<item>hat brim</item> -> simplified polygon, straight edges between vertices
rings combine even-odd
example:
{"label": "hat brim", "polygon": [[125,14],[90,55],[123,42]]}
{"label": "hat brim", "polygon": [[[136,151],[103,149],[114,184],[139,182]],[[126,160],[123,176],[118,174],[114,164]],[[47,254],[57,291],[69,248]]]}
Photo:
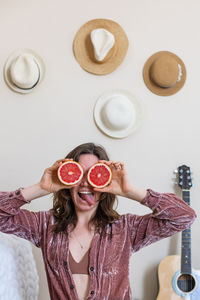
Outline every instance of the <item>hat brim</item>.
{"label": "hat brim", "polygon": [[[74,54],[76,59],[82,68],[88,72],[98,75],[104,75],[113,72],[122,62],[127,52],[129,42],[125,32],[119,24],[111,20],[105,19],[95,19],[89,21],[80,28],[75,37],[73,45]],[[103,28],[107,30],[113,34],[115,38],[115,43],[113,47],[108,54],[107,59],[100,63],[95,60],[94,55],[93,46],[91,42],[90,35],[91,31],[98,28]]]}
{"label": "hat brim", "polygon": [[[185,82],[186,78],[186,69],[184,64],[182,60],[176,55],[168,51],[159,51],[151,56],[146,62],[143,68],[143,78],[146,85],[151,92],[160,96],[169,96],[174,94],[178,92],[183,86]],[[162,55],[165,54],[166,54],[170,56],[177,61],[177,63],[181,65],[182,75],[180,81],[178,82],[173,86],[168,88],[163,88],[155,84],[151,79],[150,73],[150,69],[154,61]]]}
{"label": "hat brim", "polygon": [[[128,136],[138,129],[138,128],[141,124],[142,115],[143,113],[142,108],[136,97],[129,92],[125,90],[114,90],[103,93],[97,100],[94,109],[94,120],[96,125],[102,132],[108,136],[113,138],[120,139],[124,138]],[[131,123],[126,129],[116,130],[108,128],[105,123],[103,119],[103,114],[102,116],[103,109],[106,104],[107,101],[114,96],[118,96],[121,95],[126,97],[132,102],[135,112],[135,117]]]}
{"label": "hat brim", "polygon": [[[45,65],[42,59],[37,53],[30,49],[21,49],[12,53],[8,58],[4,66],[4,79],[9,88],[18,93],[25,94],[32,92],[41,82],[43,80],[45,72]],[[37,82],[35,83],[33,87],[24,89],[17,86],[13,83],[11,78],[10,75],[10,69],[11,65],[19,55],[23,55],[21,54],[31,54],[34,58],[36,62],[39,69],[39,77]]]}

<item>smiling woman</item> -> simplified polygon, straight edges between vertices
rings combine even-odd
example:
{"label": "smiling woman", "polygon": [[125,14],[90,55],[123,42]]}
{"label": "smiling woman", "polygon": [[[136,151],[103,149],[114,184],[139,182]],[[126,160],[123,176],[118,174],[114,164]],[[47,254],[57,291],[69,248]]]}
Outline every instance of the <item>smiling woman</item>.
{"label": "smiling woman", "polygon": [[75,285],[78,296],[80,300],[86,299],[86,297],[89,291],[90,280],[89,267],[89,259],[91,244],[94,236],[95,230],[103,229],[107,224],[116,220],[120,216],[113,209],[115,199],[115,195],[106,193],[102,193],[94,190],[88,180],[88,172],[91,170],[92,166],[97,164],[101,160],[109,160],[106,152],[103,148],[92,143],[85,143],[87,144],[80,145],[67,155],[65,159],[71,159],[79,163],[83,171],[82,179],[74,186],[69,189],[61,190],[54,194],[54,202],[53,213],[56,219],[56,223],[54,229],[56,233],[62,232],[69,235],[69,265]]}
{"label": "smiling woman", "polygon": [[[87,143],[81,145],[77,147],[66,156],[65,159],[72,159],[75,161],[80,163],[84,170],[84,173],[82,181],[78,191],[80,198],[85,202],[90,204],[94,204],[94,191],[92,187],[88,184],[87,179],[87,173],[91,166],[100,160],[110,161],[106,152],[102,146],[95,145],[92,143]],[[71,197],[71,190],[73,194],[74,189],[62,189],[55,193],[54,194],[54,202],[53,211],[56,218],[55,232],[64,231],[68,224],[76,226],[77,219],[77,215],[75,213],[75,207]],[[118,214],[113,208],[115,201],[116,197],[114,194],[102,193],[99,195],[100,199],[98,209],[94,218],[90,220],[91,223],[95,223],[96,226],[102,228],[109,222],[111,222],[118,218]]]}
{"label": "smiling woman", "polygon": [[[13,234],[30,241],[42,250],[51,300],[128,300],[133,299],[131,292],[129,278],[129,263],[131,254],[152,243],[183,230],[190,226],[195,217],[195,212],[183,201],[174,194],[168,193],[158,193],[151,190],[144,190],[134,185],[130,182],[123,163],[121,162],[110,161],[104,149],[92,143],[87,143],[77,147],[67,155],[66,159],[61,159],[45,170],[41,179],[37,184],[11,192],[0,192],[0,231]],[[74,185],[66,185],[60,182],[57,175],[58,168],[65,162],[71,159],[78,162],[83,170],[83,177]],[[144,216],[128,213],[120,216],[113,208],[116,196],[126,197],[150,208],[153,212]],[[112,170],[112,179],[108,185],[100,189],[91,186],[87,179],[88,171],[97,163],[105,164]],[[54,194],[52,210],[46,211],[32,212],[20,207],[35,199],[51,193]]]}

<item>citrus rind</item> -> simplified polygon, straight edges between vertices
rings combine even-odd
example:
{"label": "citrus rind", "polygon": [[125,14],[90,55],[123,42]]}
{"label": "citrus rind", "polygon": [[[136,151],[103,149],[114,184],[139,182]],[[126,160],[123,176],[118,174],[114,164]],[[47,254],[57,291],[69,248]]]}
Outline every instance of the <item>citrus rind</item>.
{"label": "citrus rind", "polygon": [[[112,173],[111,168],[107,165],[103,163],[97,163],[93,165],[89,170],[87,175],[87,179],[90,185],[96,188],[103,188],[110,184],[110,183],[112,179]],[[108,181],[106,181],[106,183],[102,185],[97,185],[92,182],[90,178],[90,175],[93,170],[96,166],[101,166],[101,165],[105,167],[109,172],[110,175]]]}
{"label": "citrus rind", "polygon": [[[63,183],[65,185],[74,185],[80,181],[82,179],[83,175],[83,170],[81,166],[78,162],[72,161],[67,161],[63,163],[62,163],[60,167],[58,169],[57,174],[58,178],[62,184]],[[78,166],[78,167],[81,172],[81,174],[77,180],[73,182],[67,182],[63,180],[60,173],[62,168],[63,168],[64,165],[68,165],[66,164],[74,164]]]}

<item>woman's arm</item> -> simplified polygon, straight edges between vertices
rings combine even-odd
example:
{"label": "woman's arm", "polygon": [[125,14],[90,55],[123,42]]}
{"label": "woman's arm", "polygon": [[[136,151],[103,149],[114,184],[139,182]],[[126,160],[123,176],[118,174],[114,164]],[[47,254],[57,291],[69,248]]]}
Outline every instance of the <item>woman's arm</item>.
{"label": "woman's arm", "polygon": [[38,184],[35,184],[31,186],[24,188],[23,188],[21,192],[24,198],[29,202],[35,199],[49,194],[50,193],[46,190],[42,189],[40,183],[36,183]]}
{"label": "woman's arm", "polygon": [[123,163],[122,162],[118,162],[101,160],[100,162],[102,162],[106,164],[111,168],[112,172],[112,180],[110,184],[104,188],[102,189],[93,189],[97,191],[110,193],[127,198],[140,202],[145,198],[147,194],[146,190],[136,186],[131,183],[129,179]]}
{"label": "woman's arm", "polygon": [[50,167],[45,170],[40,182],[31,186],[11,192],[0,192],[0,231],[7,233],[14,234],[30,241],[37,246],[40,247],[40,241],[43,233],[43,227],[46,228],[45,225],[49,216],[49,212],[33,212],[25,209],[21,209],[22,206],[29,203],[34,199],[38,198],[67,187],[60,182],[57,177],[57,169],[64,160],[59,160]]}
{"label": "woman's arm", "polygon": [[33,212],[23,209],[19,209],[25,204],[30,203],[24,198],[20,189],[17,190],[12,192],[0,192],[0,231],[4,233],[13,234],[17,236],[28,240],[38,247],[40,247],[40,243],[42,234],[41,220],[43,220],[45,216],[45,213],[39,212]]}
{"label": "woman's arm", "polygon": [[152,213],[141,216],[128,214],[128,226],[134,252],[137,251],[141,248],[159,240],[170,236],[178,232],[182,231],[191,226],[194,221],[196,217],[194,210],[175,194],[171,193],[161,193],[155,192],[149,189],[147,192],[147,196],[142,200],[141,204],[149,207],[152,211]]}
{"label": "woman's arm", "polygon": [[57,176],[57,170],[61,164],[65,161],[70,160],[68,159],[61,159],[57,161],[53,164],[53,165],[45,170],[43,175],[39,183],[33,185],[25,188],[22,190],[22,194],[27,201],[30,201],[37,198],[47,195],[51,193],[56,192],[62,189],[71,188],[71,186],[70,185],[66,186],[60,182]]}
{"label": "woman's arm", "polygon": [[100,191],[110,193],[128,198],[137,201],[151,209],[152,213],[143,216],[139,216],[132,214],[127,215],[128,232],[129,232],[132,243],[133,250],[135,251],[158,240],[172,235],[189,227],[193,222],[196,216],[194,210],[190,207],[181,199],[176,195],[172,193],[158,193],[151,190],[145,190],[131,184],[129,180],[125,169],[123,163],[110,161],[108,162],[102,161],[111,167],[112,173],[113,175],[111,183],[106,187],[102,189],[94,189]]}

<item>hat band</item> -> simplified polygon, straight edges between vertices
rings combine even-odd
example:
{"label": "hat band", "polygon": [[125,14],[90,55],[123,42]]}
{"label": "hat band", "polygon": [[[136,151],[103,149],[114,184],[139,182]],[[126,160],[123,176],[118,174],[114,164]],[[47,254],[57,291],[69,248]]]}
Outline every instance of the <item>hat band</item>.
{"label": "hat band", "polygon": [[40,72],[38,78],[38,79],[34,85],[29,88],[24,88],[17,86],[14,82],[13,84],[14,86],[22,90],[29,90],[34,88],[38,83],[40,79]]}
{"label": "hat band", "polygon": [[38,79],[37,80],[34,84],[34,85],[28,88],[23,88],[17,85],[12,81],[12,84],[16,87],[22,90],[30,90],[34,88],[38,83],[40,80],[40,69],[36,60],[34,59],[35,62],[37,66],[39,73]]}
{"label": "hat band", "polygon": [[178,83],[181,79],[182,75],[182,69],[180,64],[178,64],[179,72],[177,81]]}

